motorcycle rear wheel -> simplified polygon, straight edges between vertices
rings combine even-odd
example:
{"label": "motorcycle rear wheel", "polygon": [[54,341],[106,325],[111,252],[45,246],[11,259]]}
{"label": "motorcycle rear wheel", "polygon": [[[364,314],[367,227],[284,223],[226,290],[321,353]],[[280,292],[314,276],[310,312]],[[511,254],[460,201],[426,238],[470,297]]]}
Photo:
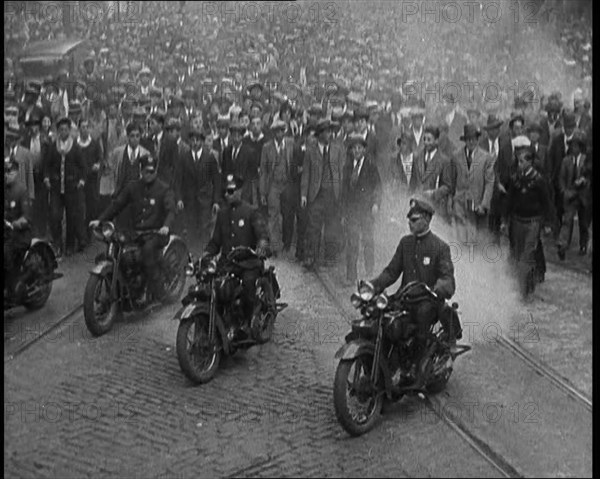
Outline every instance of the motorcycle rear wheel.
{"label": "motorcycle rear wheel", "polygon": [[[335,376],[334,383],[334,406],[337,419],[345,430],[352,436],[359,436],[371,430],[377,423],[381,416],[383,401],[383,395],[374,391],[368,398],[369,405],[367,413],[362,420],[354,415],[350,410],[349,403],[349,396],[357,396],[364,393],[356,390],[357,386],[370,384],[370,375],[372,360],[372,356],[360,356],[351,360],[342,360],[338,365]],[[352,385],[349,381],[351,374],[353,377]],[[365,403],[359,399],[361,403]]]}
{"label": "motorcycle rear wheel", "polygon": [[[188,379],[197,384],[201,384],[209,382],[217,372],[220,362],[222,352],[219,344],[211,344],[208,335],[209,316],[203,315],[199,321],[194,317],[187,318],[181,321],[178,328],[176,340],[176,347],[179,364],[182,371]],[[196,332],[196,324],[202,324],[202,327]]]}
{"label": "motorcycle rear wheel", "polygon": [[[98,299],[102,291],[103,285],[106,289],[105,294],[110,296],[110,289],[112,281],[112,276],[106,276],[90,275],[86,287],[84,294],[84,320],[89,331],[96,337],[101,336],[111,330],[115,322],[121,319],[122,313],[119,301],[113,301],[109,303],[108,298],[103,301]],[[96,304],[100,302],[100,313],[96,311]]]}
{"label": "motorcycle rear wheel", "polygon": [[[46,279],[53,275],[53,269],[51,263],[51,259],[40,251],[33,249],[30,253],[23,268],[27,271],[29,268],[33,268],[34,273],[31,283],[25,285],[28,291],[27,296],[23,303],[26,308],[31,311],[42,308],[48,300],[52,290],[52,281]],[[34,288],[39,288],[35,293],[30,294],[30,290]],[[40,278],[42,278],[40,285]]]}

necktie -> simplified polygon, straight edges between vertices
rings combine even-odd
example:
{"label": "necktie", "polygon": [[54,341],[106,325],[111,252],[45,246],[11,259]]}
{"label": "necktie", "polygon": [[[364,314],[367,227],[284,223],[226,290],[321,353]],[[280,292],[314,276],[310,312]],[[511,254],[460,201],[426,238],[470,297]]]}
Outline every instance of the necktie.
{"label": "necktie", "polygon": [[427,170],[427,166],[429,162],[430,158],[430,152],[426,152],[425,157],[424,168],[425,172]]}
{"label": "necktie", "polygon": [[472,152],[471,152],[467,150],[467,161],[468,169],[472,168],[471,167],[472,161]]}
{"label": "necktie", "polygon": [[362,159],[357,161],[356,160],[353,170],[351,178],[351,182],[352,186],[355,186],[358,180],[359,172]]}

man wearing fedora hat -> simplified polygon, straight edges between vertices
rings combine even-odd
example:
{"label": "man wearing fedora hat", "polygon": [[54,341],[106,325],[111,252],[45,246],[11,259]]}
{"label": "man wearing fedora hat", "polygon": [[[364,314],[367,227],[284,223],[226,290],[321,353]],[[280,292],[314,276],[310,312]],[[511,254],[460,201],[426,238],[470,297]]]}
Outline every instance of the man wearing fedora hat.
{"label": "man wearing fedora hat", "polygon": [[481,133],[475,125],[468,124],[464,125],[464,133],[459,139],[465,143],[465,147],[456,151],[451,161],[454,179],[453,184],[455,193],[453,202],[456,231],[458,239],[463,242],[478,242],[482,240],[481,233],[487,229],[487,225],[495,179],[493,158],[478,146]]}
{"label": "man wearing fedora hat", "polygon": [[317,261],[322,229],[324,229],[324,254],[326,262],[332,265],[337,259],[340,248],[339,242],[341,226],[340,221],[340,208],[342,177],[345,160],[345,155],[342,149],[338,144],[330,142],[331,127],[329,119],[321,119],[317,124],[315,132],[318,142],[308,145],[304,162],[301,183],[301,207],[308,209],[307,245],[306,252],[307,256],[305,266],[312,269]]}
{"label": "man wearing fedora hat", "polygon": [[587,143],[585,133],[576,129],[568,141],[568,148],[569,154],[563,159],[558,180],[560,192],[564,203],[564,221],[559,232],[558,245],[558,255],[561,260],[565,259],[566,252],[571,244],[575,214],[578,218],[579,230],[579,254],[584,256],[587,252],[587,247],[589,239],[589,226],[592,220],[591,216],[592,198],[591,194],[592,166],[591,158],[585,154]]}
{"label": "man wearing fedora hat", "polygon": [[352,156],[346,162],[344,166],[341,205],[347,239],[346,260],[346,286],[352,285],[357,280],[357,264],[361,242],[364,248],[364,263],[367,276],[372,276],[374,264],[374,232],[375,220],[381,203],[382,191],[381,179],[376,166],[372,159],[366,155],[367,142],[360,134],[351,134],[348,140]]}
{"label": "man wearing fedora hat", "polygon": [[31,156],[32,164],[34,188],[34,200],[32,206],[32,221],[35,234],[39,237],[46,237],[48,230],[49,207],[48,196],[48,191],[43,182],[43,178],[44,174],[42,161],[45,157],[50,143],[49,139],[42,136],[40,130],[42,121],[41,117],[36,114],[31,116],[29,120],[25,122],[27,129],[25,136],[22,141],[22,145],[29,150]]}
{"label": "man wearing fedora hat", "polygon": [[283,120],[275,120],[271,127],[274,137],[265,144],[262,150],[260,168],[260,190],[261,204],[267,209],[272,251],[275,256],[280,252],[289,257],[294,224],[296,203],[291,186],[293,182],[293,156],[293,139],[285,138],[286,124]]}

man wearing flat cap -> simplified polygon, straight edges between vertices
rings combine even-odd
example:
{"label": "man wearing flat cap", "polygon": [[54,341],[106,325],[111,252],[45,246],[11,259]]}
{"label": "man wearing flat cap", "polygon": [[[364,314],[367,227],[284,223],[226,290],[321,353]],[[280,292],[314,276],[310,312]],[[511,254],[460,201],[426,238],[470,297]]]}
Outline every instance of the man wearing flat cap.
{"label": "man wearing flat cap", "polygon": [[296,200],[293,196],[293,189],[289,187],[293,182],[293,156],[293,139],[285,138],[286,124],[283,120],[275,120],[271,127],[274,137],[264,144],[261,155],[259,190],[260,188],[261,205],[267,209],[269,229],[271,236],[272,251],[275,256],[281,253],[289,257],[294,225]]}
{"label": "man wearing flat cap", "polygon": [[[141,172],[141,178],[131,183],[122,191],[108,208],[98,218],[90,223],[90,228],[97,227],[101,221],[110,221],[128,206],[132,208],[134,221],[133,228],[141,244],[141,262],[143,266],[147,282],[148,291],[152,294],[153,299],[162,302],[166,297],[161,266],[161,250],[168,244],[170,232],[175,220],[176,210],[173,190],[164,182],[157,178],[157,161],[151,156],[142,156],[139,160]],[[147,231],[158,230],[158,234]]]}
{"label": "man wearing flat cap", "polygon": [[478,146],[479,138],[481,134],[475,125],[466,124],[464,128],[464,133],[459,139],[465,143],[465,147],[457,150],[451,160],[454,179],[453,183],[455,192],[453,204],[454,208],[454,217],[457,236],[462,243],[473,242],[481,244],[483,238],[480,234],[488,229],[488,217],[495,179],[493,158]]}
{"label": "man wearing flat cap", "polygon": [[331,129],[329,120],[323,119],[317,123],[315,134],[318,142],[308,144],[303,166],[301,185],[301,207],[308,209],[307,245],[305,266],[310,269],[314,267],[318,258],[318,254],[321,237],[321,232],[324,228],[324,254],[326,263],[333,265],[338,257],[340,248],[339,239],[341,235],[341,196],[343,168],[345,163],[346,157],[345,153],[338,144],[330,142]]}
{"label": "man wearing flat cap", "polygon": [[[219,253],[226,256],[234,247],[243,246],[255,249],[260,256],[265,257],[269,255],[269,233],[266,220],[259,210],[242,199],[243,179],[228,173],[224,179],[225,192],[224,190],[225,201],[223,206],[218,212],[212,236],[205,249],[205,255],[213,256]],[[261,268],[261,261],[255,258],[251,258],[240,263],[241,275],[244,291],[244,309],[246,321],[250,319],[252,313],[257,279]]]}
{"label": "man wearing flat cap", "polygon": [[85,201],[84,192],[86,172],[86,166],[78,144],[71,135],[71,120],[67,118],[60,118],[57,123],[57,138],[48,149],[48,154],[44,163],[44,182],[50,191],[51,225],[51,231],[54,244],[59,252],[58,256],[62,256],[62,224],[63,212],[66,217],[66,237],[65,252],[67,256],[73,253],[77,246],[78,251],[83,251],[88,241],[84,221],[84,206]]}
{"label": "man wearing flat cap", "polygon": [[577,214],[579,229],[579,254],[583,256],[587,253],[587,247],[589,239],[589,226],[592,220],[591,216],[592,198],[591,188],[592,176],[592,160],[586,153],[587,141],[585,133],[575,128],[567,144],[568,152],[562,162],[558,180],[560,194],[563,200],[564,220],[558,236],[558,257],[563,261],[571,243],[575,216]]}
{"label": "man wearing flat cap", "polygon": [[176,141],[165,134],[164,130],[165,120],[165,116],[163,112],[159,112],[150,115],[150,127],[153,137],[153,144],[152,155],[157,161],[156,167],[158,172],[159,178],[171,187],[174,187],[174,170],[178,149]]}
{"label": "man wearing flat cap", "polygon": [[209,239],[213,224],[213,220],[218,211],[221,198],[221,177],[216,159],[205,144],[206,137],[201,131],[194,129],[189,132],[190,150],[180,158],[180,166],[177,170],[178,174],[176,183],[181,193],[182,208],[185,213],[186,223],[191,244],[198,245],[198,249],[203,250]]}
{"label": "man wearing flat cap", "polygon": [[568,155],[568,143],[571,139],[576,128],[576,120],[575,115],[571,112],[565,112],[562,118],[562,131],[554,135],[552,138],[548,152],[548,162],[549,174],[553,191],[553,196],[556,212],[557,225],[555,231],[556,233],[560,230],[562,223],[564,211],[564,202],[559,182],[559,178],[563,160]]}
{"label": "man wearing flat cap", "polygon": [[342,212],[347,240],[346,257],[346,280],[345,285],[350,286],[355,283],[357,276],[357,264],[361,243],[364,249],[364,264],[368,277],[373,273],[374,261],[374,235],[375,223],[381,202],[382,192],[382,182],[376,165],[366,152],[367,144],[366,140],[359,134],[351,134],[348,140],[352,157],[346,161],[343,173],[342,198]]}
{"label": "man wearing flat cap", "polygon": [[[410,234],[401,238],[397,248],[389,264],[378,277],[370,281],[374,288],[376,295],[395,283],[402,274],[400,289],[409,283],[415,281],[424,283],[429,287],[442,299],[450,299],[455,293],[454,267],[451,257],[449,245],[431,231],[430,226],[431,220],[434,214],[434,209],[427,201],[414,198],[410,200],[410,208],[407,216],[409,223]],[[462,336],[458,318],[448,314],[443,305],[427,300],[417,302],[410,312],[419,328],[419,337],[421,349],[421,358],[424,357],[424,339],[431,324],[439,319],[442,323],[449,342],[453,347]],[[394,381],[399,380],[395,376]]]}

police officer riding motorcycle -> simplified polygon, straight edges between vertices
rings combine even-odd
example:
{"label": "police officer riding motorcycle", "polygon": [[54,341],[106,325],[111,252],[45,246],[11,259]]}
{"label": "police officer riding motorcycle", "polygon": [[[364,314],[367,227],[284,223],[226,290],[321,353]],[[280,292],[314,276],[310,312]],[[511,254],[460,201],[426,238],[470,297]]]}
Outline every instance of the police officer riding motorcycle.
{"label": "police officer riding motorcycle", "polygon": [[30,218],[30,202],[27,189],[18,179],[19,163],[13,158],[7,157],[4,164],[5,177],[4,190],[4,303],[4,309],[22,305],[31,310],[39,309],[45,304],[49,297],[52,289],[52,281],[63,276],[53,271],[57,268],[56,257],[53,250],[46,241],[32,237]]}
{"label": "police officer riding motorcycle", "polygon": [[[351,302],[361,313],[362,318],[352,322],[352,329],[345,339],[345,343],[336,354],[339,361],[334,382],[334,403],[337,419],[351,435],[360,435],[372,428],[380,415],[383,398],[398,402],[404,395],[440,392],[444,388],[450,376],[455,358],[469,350],[469,346],[455,344],[462,336],[456,303],[451,306],[445,302],[455,293],[454,270],[449,246],[431,231],[429,225],[434,212],[433,208],[424,201],[412,199],[408,216],[411,234],[402,237],[391,261],[379,276],[371,281],[359,281],[358,292],[352,295]],[[389,296],[383,292],[385,288],[395,283],[402,273],[402,283],[398,292]],[[435,327],[439,319],[442,328]]]}
{"label": "police officer riding motorcycle", "polygon": [[[146,154],[140,158],[141,178],[129,184],[100,216],[88,225],[95,230],[101,229],[105,240],[109,243],[108,254],[96,259],[99,265],[92,271],[84,299],[84,314],[87,326],[94,335],[105,334],[112,326],[116,316],[120,316],[121,308],[140,310],[157,303],[177,301],[185,284],[184,267],[188,252],[182,240],[176,236],[169,234],[175,218],[176,207],[173,191],[167,184],[157,178],[157,161]],[[115,232],[111,220],[129,205],[131,206],[134,220],[133,232]],[[102,278],[106,279],[110,292],[100,315],[93,306],[99,302],[99,284]],[[142,274],[138,274],[135,266],[141,266]],[[145,280],[140,288],[140,276]],[[136,274],[129,274],[130,269]]]}

